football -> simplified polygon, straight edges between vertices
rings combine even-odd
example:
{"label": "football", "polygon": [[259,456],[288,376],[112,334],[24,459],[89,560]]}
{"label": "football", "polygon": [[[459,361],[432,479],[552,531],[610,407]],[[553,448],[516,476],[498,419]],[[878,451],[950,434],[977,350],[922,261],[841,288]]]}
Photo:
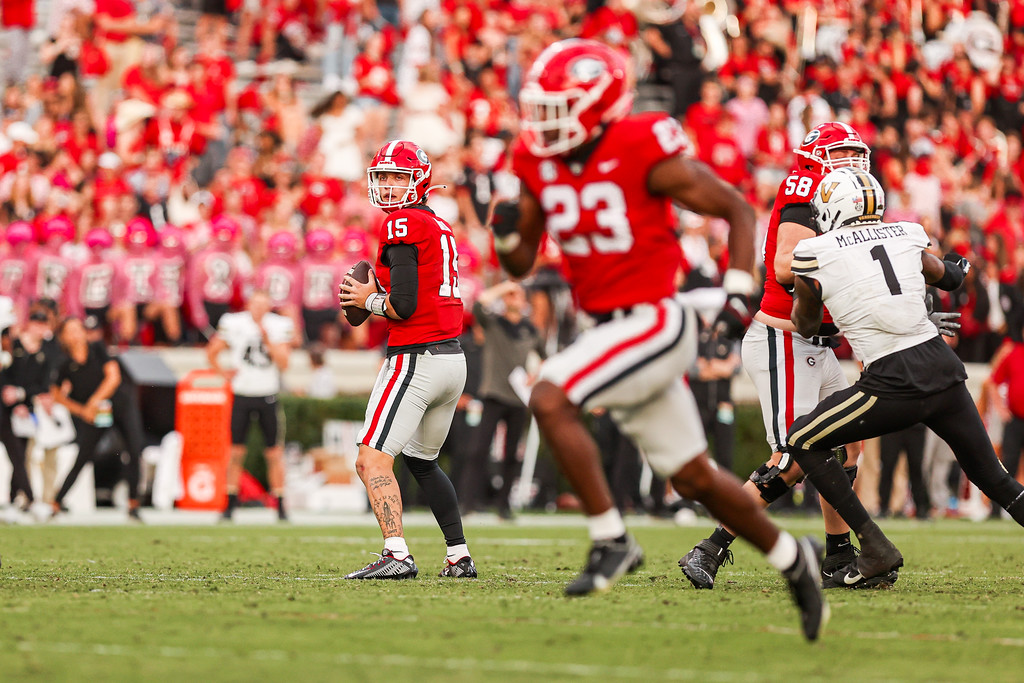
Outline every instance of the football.
{"label": "football", "polygon": [[[362,283],[367,283],[372,276],[379,292],[383,291],[373,274],[372,266],[369,261],[361,260],[355,264],[347,271],[346,276]],[[370,311],[356,306],[343,306],[343,313],[349,323],[354,326],[360,326],[371,315]]]}

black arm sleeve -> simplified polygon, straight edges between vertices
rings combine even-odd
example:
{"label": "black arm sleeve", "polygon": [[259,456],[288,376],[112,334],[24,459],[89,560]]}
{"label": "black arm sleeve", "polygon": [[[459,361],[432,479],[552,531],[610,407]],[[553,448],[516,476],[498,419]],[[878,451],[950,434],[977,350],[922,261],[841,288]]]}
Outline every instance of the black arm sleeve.
{"label": "black arm sleeve", "polygon": [[402,319],[407,319],[413,315],[417,306],[418,284],[418,251],[415,245],[402,244],[388,245],[382,255],[382,262],[389,267],[390,271],[391,286],[389,302],[392,309],[397,316]]}
{"label": "black arm sleeve", "polygon": [[784,206],[780,212],[779,217],[780,223],[790,222],[798,224],[808,228],[818,233],[817,223],[813,218],[811,214],[811,206],[808,202],[803,204],[791,204]]}

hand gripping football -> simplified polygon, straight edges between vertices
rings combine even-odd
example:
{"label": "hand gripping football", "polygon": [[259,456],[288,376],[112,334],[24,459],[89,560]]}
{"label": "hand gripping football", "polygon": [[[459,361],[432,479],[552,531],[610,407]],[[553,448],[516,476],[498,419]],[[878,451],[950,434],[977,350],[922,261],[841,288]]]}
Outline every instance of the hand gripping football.
{"label": "hand gripping football", "polygon": [[[347,271],[346,276],[364,284],[368,282],[373,278],[378,292],[384,292],[373,273],[372,266],[367,260],[361,260],[355,264]],[[360,326],[371,315],[370,311],[353,305],[342,307],[342,312],[349,323],[354,326]]]}

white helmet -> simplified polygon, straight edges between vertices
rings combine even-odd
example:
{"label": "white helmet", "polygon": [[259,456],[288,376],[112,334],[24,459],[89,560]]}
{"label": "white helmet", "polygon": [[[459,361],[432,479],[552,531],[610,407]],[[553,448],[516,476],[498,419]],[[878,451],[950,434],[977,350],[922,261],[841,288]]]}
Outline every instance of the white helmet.
{"label": "white helmet", "polygon": [[812,212],[822,233],[844,226],[857,223],[874,223],[881,222],[885,206],[884,192],[878,181],[868,173],[857,168],[845,167],[830,172],[821,180],[811,202]]}

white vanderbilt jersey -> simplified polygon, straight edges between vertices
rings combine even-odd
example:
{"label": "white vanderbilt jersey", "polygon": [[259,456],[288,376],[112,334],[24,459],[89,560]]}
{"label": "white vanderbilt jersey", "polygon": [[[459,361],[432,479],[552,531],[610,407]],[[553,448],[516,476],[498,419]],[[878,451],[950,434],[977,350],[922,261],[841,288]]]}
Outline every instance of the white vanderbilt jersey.
{"label": "white vanderbilt jersey", "polygon": [[[261,331],[249,312],[222,315],[216,333],[228,344],[232,367],[238,371],[231,382],[234,395],[245,396],[268,396],[277,394],[281,387],[280,371],[270,357],[269,351],[263,343]],[[293,322],[289,318],[268,312],[261,321],[270,343],[281,343],[290,342],[294,336]]]}
{"label": "white vanderbilt jersey", "polygon": [[849,341],[855,354],[866,366],[879,358],[924,342],[937,335],[937,330],[928,318],[924,299],[926,288],[922,267],[922,254],[930,243],[924,228],[917,223],[900,222],[845,226],[799,242],[794,251],[792,270],[794,274],[811,277],[821,284],[823,300],[836,324]]}

